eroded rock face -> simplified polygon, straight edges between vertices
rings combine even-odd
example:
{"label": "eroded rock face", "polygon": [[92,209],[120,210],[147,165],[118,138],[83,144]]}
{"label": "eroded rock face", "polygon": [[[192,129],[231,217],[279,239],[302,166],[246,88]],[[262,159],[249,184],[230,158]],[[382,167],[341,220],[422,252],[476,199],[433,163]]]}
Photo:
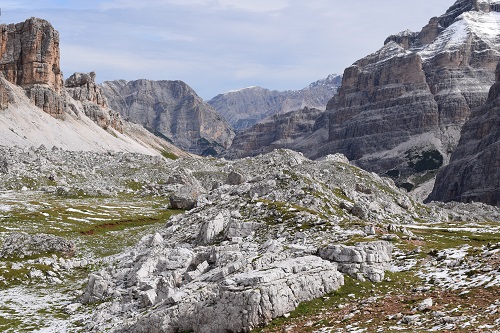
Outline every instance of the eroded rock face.
{"label": "eroded rock face", "polygon": [[88,117],[104,129],[111,127],[119,132],[123,132],[123,120],[118,112],[108,108],[106,97],[105,97],[101,87],[96,84],[95,79],[96,75],[93,71],[89,73],[75,73],[65,81],[65,90],[72,99],[81,103],[81,108],[87,117]]}
{"label": "eroded rock face", "polygon": [[5,25],[1,25],[0,50],[0,71],[9,82],[24,88],[32,103],[47,113],[59,119],[65,119],[65,100],[60,96],[63,86],[63,78],[60,66],[59,34],[48,21],[36,18],[31,18],[22,23]]}
{"label": "eroded rock face", "polygon": [[181,81],[158,81],[140,80],[128,82],[123,81],[112,81],[103,83],[102,87],[111,108],[118,111],[125,119],[142,125],[151,131],[160,135],[173,143],[177,146],[190,152],[205,155],[215,155],[229,146],[233,140],[234,134],[229,125],[213,108],[202,100],[188,85]]}
{"label": "eroded rock face", "polygon": [[306,107],[300,110],[290,112],[283,114],[277,114],[265,119],[251,127],[243,130],[237,133],[230,148],[225,155],[225,157],[234,158],[239,158],[256,155],[269,152],[274,149],[285,148],[290,148],[294,141],[296,139],[312,133],[317,119],[324,112],[319,109],[311,108]]}
{"label": "eroded rock face", "polygon": [[0,26],[2,33],[0,38],[1,44],[0,59],[0,70],[6,79],[12,83],[23,87],[38,84],[46,85],[57,92],[61,91],[63,83],[62,74],[60,68],[59,34],[48,21],[36,18],[31,18],[22,23],[5,25],[4,23]]}
{"label": "eroded rock face", "polygon": [[[419,32],[405,31],[388,37],[382,49],[357,61],[345,70],[339,92],[328,104],[326,113],[316,119],[313,133],[289,137],[285,147],[299,151],[314,159],[330,154],[340,152],[362,168],[392,177],[401,186],[410,190],[426,179],[431,179],[438,169],[447,163],[460,138],[460,129],[471,114],[471,110],[483,104],[487,99],[489,87],[494,83],[494,70],[500,58],[500,27],[498,19],[499,5],[487,1],[459,0],[442,16],[434,18]],[[279,131],[281,124],[277,122],[271,126],[267,123],[266,134],[246,140],[235,139],[235,149],[242,150],[248,149],[248,156],[271,148],[275,144],[270,140],[258,140]]]}
{"label": "eroded rock face", "polygon": [[340,152],[363,168],[393,177],[401,186],[410,189],[417,185],[418,177],[427,179],[446,162],[458,143],[461,128],[473,109],[483,104],[487,97],[489,88],[494,80],[494,69],[499,59],[500,45],[497,41],[500,34],[500,27],[496,20],[498,8],[484,1],[461,0],[456,2],[442,17],[434,18],[418,33],[407,31],[388,37],[382,49],[358,61],[345,70],[342,85],[338,95],[328,103],[329,122],[323,126],[328,129],[328,142],[316,151],[302,149],[309,156],[318,157],[331,152]]}
{"label": "eroded rock face", "polygon": [[221,94],[208,101],[231,125],[237,131],[241,131],[251,127],[255,124],[266,118],[287,113],[307,107],[312,108],[319,109],[324,111],[327,103],[336,93],[342,79],[339,75],[333,74],[324,79],[319,80],[300,90],[290,91],[273,91],[259,87],[251,87]]}
{"label": "eroded rock face", "polygon": [[500,65],[496,71],[496,83],[491,87],[487,102],[481,107],[473,111],[471,117],[462,129],[460,141],[456,149],[452,154],[450,164],[441,170],[438,174],[434,188],[428,200],[445,201],[461,201],[465,202],[478,201],[493,205],[500,206]]}

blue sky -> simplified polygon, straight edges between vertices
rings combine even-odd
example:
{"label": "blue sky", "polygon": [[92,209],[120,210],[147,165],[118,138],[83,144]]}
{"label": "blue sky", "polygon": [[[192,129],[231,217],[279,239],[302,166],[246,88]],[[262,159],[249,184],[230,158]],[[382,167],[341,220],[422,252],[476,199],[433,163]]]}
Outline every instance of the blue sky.
{"label": "blue sky", "polygon": [[66,78],[75,72],[96,71],[98,82],[117,79],[133,80],[142,78],[157,80],[182,80],[191,85],[202,98],[209,99],[225,91],[256,85],[275,90],[299,89],[332,73],[342,73],[345,67],[381,47],[387,36],[407,29],[419,31],[431,17],[442,15],[454,0],[420,0],[416,1],[394,0],[358,0],[354,1],[336,0],[88,0],[19,0],[2,1],[2,23],[17,23],[34,16],[49,20],[59,32],[61,39],[61,66]]}

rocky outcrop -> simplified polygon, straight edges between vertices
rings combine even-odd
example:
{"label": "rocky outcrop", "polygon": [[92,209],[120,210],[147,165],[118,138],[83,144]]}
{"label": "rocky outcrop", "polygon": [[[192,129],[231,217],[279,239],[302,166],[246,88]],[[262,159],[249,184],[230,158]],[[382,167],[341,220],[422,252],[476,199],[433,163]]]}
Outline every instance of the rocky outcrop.
{"label": "rocky outcrop", "polygon": [[76,249],[73,242],[57,236],[45,234],[38,234],[32,235],[22,232],[16,232],[10,234],[4,241],[2,248],[0,251],[0,257],[21,257],[45,254],[58,254],[66,256],[71,256],[75,253]]}
{"label": "rocky outcrop", "polygon": [[358,165],[366,169],[391,176],[400,183],[406,182],[410,190],[418,180],[428,179],[446,162],[458,143],[461,128],[473,109],[486,101],[489,87],[494,82],[494,69],[499,59],[500,45],[497,41],[500,31],[496,19],[496,15],[484,1],[461,0],[456,2],[443,16],[431,19],[419,34],[408,31],[387,38],[384,48],[358,61],[345,70],[342,85],[337,96],[329,102],[327,109],[329,115],[328,142],[319,149],[306,154],[317,157],[333,152],[341,152]]}
{"label": "rocky outcrop", "polygon": [[275,149],[284,148],[293,148],[292,145],[297,138],[301,138],[312,133],[317,119],[324,111],[317,109],[307,107],[301,110],[294,111],[283,114],[277,114],[265,119],[251,127],[243,130],[237,133],[230,148],[223,156],[233,158],[239,158],[256,155],[269,152]]}
{"label": "rocky outcrop", "polygon": [[451,157],[450,163],[438,173],[433,191],[428,200],[445,201],[460,201],[467,202],[478,201],[493,205],[500,206],[500,64],[496,71],[496,83],[491,87],[487,102],[481,107],[473,111],[471,117],[463,127],[459,144]]}
{"label": "rocky outcrop", "polygon": [[75,73],[66,80],[64,86],[72,98],[79,101],[85,102],[85,101],[94,103],[102,107],[107,107],[107,101],[102,90],[95,82],[96,72],[91,72],[89,73]]}
{"label": "rocky outcrop", "polygon": [[338,263],[338,267],[339,271],[350,275],[360,280],[368,279],[373,282],[381,282],[384,278],[385,271],[389,269],[392,256],[392,245],[387,242],[374,242],[370,243],[362,243],[355,246],[336,245],[330,246],[320,250],[320,256],[324,259]]}
{"label": "rocky outcrop", "polygon": [[177,146],[190,152],[205,155],[214,155],[222,151],[231,144],[234,134],[227,122],[210,106],[201,99],[188,85],[181,81],[158,81],[139,80],[130,82],[122,81],[103,82],[102,87],[111,108],[118,111],[127,120],[142,125],[154,133],[172,142]]}
{"label": "rocky outcrop", "polygon": [[60,96],[63,86],[63,78],[60,65],[59,35],[49,22],[36,18],[31,18],[22,23],[5,25],[1,25],[0,50],[0,71],[5,79],[14,84],[24,88],[32,103],[54,117],[61,119],[65,119],[65,100]]}
{"label": "rocky outcrop", "polygon": [[60,66],[59,33],[52,26],[49,22],[36,18],[31,18],[22,23],[5,25],[4,23],[0,27],[1,31],[0,70],[6,79],[12,83],[19,86],[26,87],[36,84],[46,85],[55,91],[60,92],[62,88],[63,82]]}
{"label": "rocky outcrop", "polygon": [[333,74],[324,79],[319,80],[300,90],[292,91],[273,91],[259,87],[251,87],[221,94],[208,101],[231,125],[236,131],[240,131],[250,127],[259,122],[263,119],[275,115],[279,115],[307,107],[324,110],[328,101],[335,95],[341,82],[341,76]]}
{"label": "rocky outcrop", "polygon": [[112,128],[123,134],[123,120],[118,112],[108,108],[106,98],[100,86],[95,83],[95,72],[89,73],[76,73],[69,77],[65,82],[65,90],[73,100],[81,103],[81,107],[76,107],[82,109],[86,116],[93,120],[97,124],[104,129]]}

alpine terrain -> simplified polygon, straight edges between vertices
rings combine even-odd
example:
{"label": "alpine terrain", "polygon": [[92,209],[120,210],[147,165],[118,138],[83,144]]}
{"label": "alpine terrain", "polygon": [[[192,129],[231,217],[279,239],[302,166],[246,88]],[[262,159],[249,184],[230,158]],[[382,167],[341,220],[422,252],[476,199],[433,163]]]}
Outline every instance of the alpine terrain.
{"label": "alpine terrain", "polygon": [[[1,25],[0,81],[0,331],[8,333],[47,332],[180,333],[306,332],[315,333],[406,332],[500,332],[500,222],[499,187],[500,29],[500,2],[461,0],[418,33],[406,32],[389,37],[382,49],[345,69],[338,95],[327,103],[327,110],[295,104],[292,111],[273,114],[236,135],[227,159],[191,154],[218,155],[231,145],[234,135],[228,123],[182,81],[110,81],[97,86],[94,73],[76,73],[64,80],[59,65],[59,35],[47,20],[32,18],[20,24]],[[423,203],[404,189],[429,180],[439,170],[429,202]],[[241,124],[260,115],[237,113]]]}
{"label": "alpine terrain", "polygon": [[219,95],[208,101],[230,124],[236,131],[240,131],[250,127],[264,118],[272,116],[286,113],[307,107],[325,110],[327,102],[336,94],[341,82],[342,77],[335,74],[331,74],[326,78],[312,83],[308,86],[300,90],[292,91],[273,91],[259,87],[251,87],[224,93]]}
{"label": "alpine terrain", "polygon": [[234,136],[234,132],[224,119],[209,105],[205,102],[185,83],[181,81],[161,81],[139,80],[130,82],[120,80],[104,82],[101,86],[112,109],[119,111],[124,118],[134,123],[142,125],[157,135],[171,142],[175,145],[187,151],[202,155],[216,155],[229,147]]}
{"label": "alpine terrain", "polygon": [[[286,147],[302,152],[313,159],[340,151],[357,165],[368,170],[393,177],[400,186],[410,189],[432,178],[440,167],[446,164],[459,141],[461,128],[470,115],[472,110],[480,106],[486,101],[490,87],[494,83],[496,66],[500,58],[500,21],[499,6],[496,1],[472,0],[459,0],[442,16],[434,18],[419,32],[406,31],[388,37],[381,49],[356,62],[345,70],[339,92],[327,105],[327,116],[320,116],[313,127],[315,132],[288,138]],[[241,133],[229,151],[228,156],[233,157],[254,155],[268,149],[261,145],[277,145],[271,141],[258,141],[261,135],[260,127],[256,126]],[[242,138],[255,138],[253,143]],[[277,129],[281,126],[279,120],[275,125]]]}

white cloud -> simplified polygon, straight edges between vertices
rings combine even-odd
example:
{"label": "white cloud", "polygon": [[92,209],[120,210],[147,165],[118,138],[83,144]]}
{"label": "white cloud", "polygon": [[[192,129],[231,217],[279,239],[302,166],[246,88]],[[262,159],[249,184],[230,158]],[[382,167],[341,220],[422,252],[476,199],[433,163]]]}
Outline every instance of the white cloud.
{"label": "white cloud", "polygon": [[284,9],[288,6],[287,1],[283,0],[250,0],[218,0],[218,4],[224,8],[234,9],[252,12],[267,12],[278,11]]}

